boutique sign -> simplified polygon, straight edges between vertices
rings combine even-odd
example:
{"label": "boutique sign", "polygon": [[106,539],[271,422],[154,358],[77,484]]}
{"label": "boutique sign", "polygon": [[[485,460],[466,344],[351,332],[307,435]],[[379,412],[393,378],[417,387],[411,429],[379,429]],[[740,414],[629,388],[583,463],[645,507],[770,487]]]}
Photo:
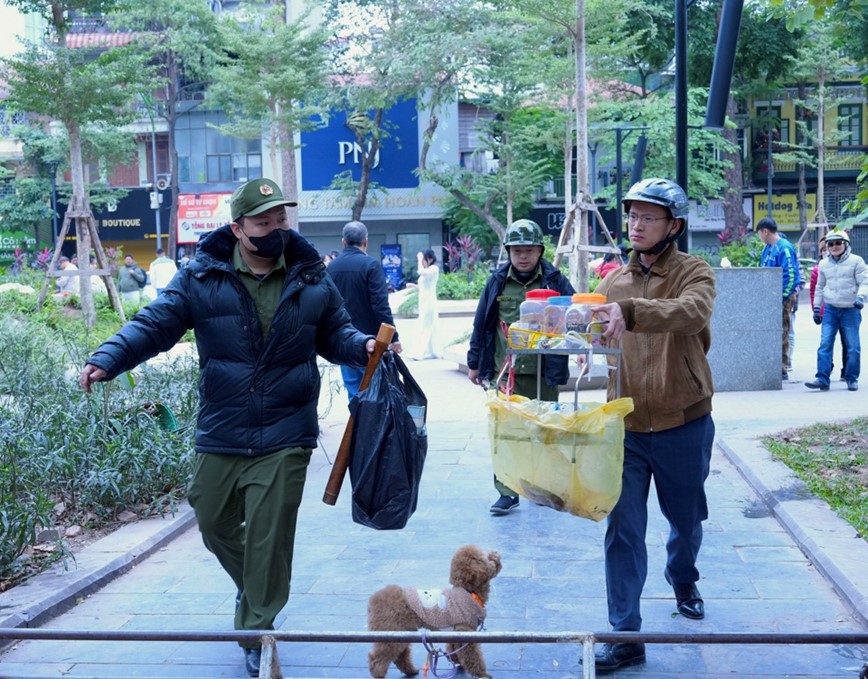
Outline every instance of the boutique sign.
{"label": "boutique sign", "polygon": [[[336,111],[329,115],[327,123],[318,129],[301,133],[302,191],[325,191],[337,176],[349,172],[354,181],[360,181],[364,153],[347,124],[346,113]],[[384,128],[389,134],[382,141],[374,160],[371,176],[372,181],[388,189],[410,189],[418,187],[419,183],[414,171],[418,165],[419,157],[417,112],[415,100],[401,101],[384,113]]]}
{"label": "boutique sign", "polygon": [[[104,206],[92,209],[101,240],[114,242],[123,241],[138,241],[156,238],[156,221],[155,212],[150,206],[149,190],[142,188],[130,189],[123,198],[111,201]],[[160,208],[161,224],[168,224],[171,200],[171,193],[166,191],[166,198]],[[75,221],[71,220],[66,239],[75,240],[76,234]],[[66,205],[60,204],[57,212],[62,218],[66,211]]]}

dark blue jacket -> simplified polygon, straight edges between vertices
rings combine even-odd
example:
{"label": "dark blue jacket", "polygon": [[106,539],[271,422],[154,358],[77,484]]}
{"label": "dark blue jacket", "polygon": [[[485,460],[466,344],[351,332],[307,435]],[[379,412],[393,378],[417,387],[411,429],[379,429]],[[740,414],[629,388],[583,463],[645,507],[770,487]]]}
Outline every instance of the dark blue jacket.
{"label": "dark blue jacket", "polygon": [[[468,368],[479,370],[480,379],[492,380],[495,376],[495,369],[496,333],[500,332],[498,299],[506,284],[510,263],[506,262],[491,274],[482,293],[475,315],[467,358]],[[543,361],[543,373],[547,384],[554,386],[567,383],[569,376],[568,356],[544,356]],[[573,295],[574,289],[565,276],[548,261],[540,259],[542,270],[542,288],[556,290],[561,295]]]}
{"label": "dark blue jacket", "polygon": [[[395,326],[388,298],[388,288],[383,269],[380,263],[355,246],[348,246],[328,266],[327,270],[341,294],[354,326],[363,333],[376,336],[382,322]],[[398,342],[398,335],[396,331],[391,341]]]}
{"label": "dark blue jacket", "polygon": [[287,447],[316,447],[318,434],[317,408],[320,384],[316,353],[332,362],[363,367],[367,362],[365,343],[368,337],[356,331],[316,250],[302,237],[293,231],[284,255],[287,267],[283,291],[267,337],[263,337],[254,303],[232,265],[232,255],[237,240],[227,225],[211,233],[200,243],[195,258],[181,269],[161,296],[137,313],[118,333],[100,346],[87,362],[105,370],[109,380],[173,346],[189,328],[195,331],[200,370],[196,450],[200,453],[225,453],[255,456],[269,454]]}

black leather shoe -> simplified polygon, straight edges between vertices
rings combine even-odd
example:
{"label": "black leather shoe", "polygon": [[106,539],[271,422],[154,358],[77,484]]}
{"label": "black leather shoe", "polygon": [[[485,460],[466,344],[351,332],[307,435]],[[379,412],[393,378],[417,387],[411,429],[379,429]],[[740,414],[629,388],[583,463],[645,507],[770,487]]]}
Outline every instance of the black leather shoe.
{"label": "black leather shoe", "polygon": [[817,389],[821,391],[829,391],[829,384],[825,384],[818,381],[814,381],[812,382],[806,382],[805,386],[810,389]]}
{"label": "black leather shoe", "polygon": [[257,647],[255,648],[244,648],[245,664],[247,672],[250,677],[258,677],[260,672],[261,656],[261,647]]}
{"label": "black leather shoe", "polygon": [[691,619],[700,620],[704,618],[704,603],[698,590],[695,583],[678,584],[672,582],[667,572],[665,575],[667,581],[672,586],[676,598],[677,610],[684,616]]}
{"label": "black leather shoe", "polygon": [[620,668],[644,664],[646,660],[644,644],[622,643],[604,643],[595,653],[595,669],[597,673],[602,674],[610,673]]}

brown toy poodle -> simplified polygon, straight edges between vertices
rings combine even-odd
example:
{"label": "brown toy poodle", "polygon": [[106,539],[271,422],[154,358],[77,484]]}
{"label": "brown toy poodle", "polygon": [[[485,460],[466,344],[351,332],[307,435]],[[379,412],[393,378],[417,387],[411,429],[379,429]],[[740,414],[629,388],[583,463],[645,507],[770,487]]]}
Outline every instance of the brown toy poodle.
{"label": "brown toy poodle", "polygon": [[[486,616],[486,605],[489,599],[490,581],[501,571],[501,558],[495,551],[484,552],[474,545],[465,545],[458,549],[451,560],[450,583],[453,587],[443,590],[418,590],[391,584],[373,594],[368,602],[368,628],[373,631],[412,631],[420,629],[437,630],[474,631],[480,628]],[[416,675],[418,671],[411,658],[410,644],[402,642],[376,642],[368,654],[370,675],[377,679],[385,677],[391,662],[406,675]],[[448,644],[447,655],[471,675],[478,677],[488,677],[485,661],[479,643]]]}

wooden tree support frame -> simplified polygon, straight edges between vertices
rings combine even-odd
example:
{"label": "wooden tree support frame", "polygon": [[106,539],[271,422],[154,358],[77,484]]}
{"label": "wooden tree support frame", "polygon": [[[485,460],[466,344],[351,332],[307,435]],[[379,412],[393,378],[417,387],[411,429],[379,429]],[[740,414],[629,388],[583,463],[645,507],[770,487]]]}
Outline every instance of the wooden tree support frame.
{"label": "wooden tree support frame", "polygon": [[[122,323],[126,322],[123,306],[112,275],[108,260],[102,247],[94,217],[90,210],[75,211],[71,208],[66,212],[61,230],[58,235],[54,253],[48,268],[45,281],[37,302],[37,309],[41,308],[43,304],[54,279],[63,276],[99,276],[105,284],[112,307],[119,315]],[[86,229],[97,261],[98,270],[89,269],[89,261],[82,265],[88,268],[68,272],[59,270],[57,266],[62,250],[62,246],[68,234],[69,226],[75,220],[76,232],[80,234]]]}
{"label": "wooden tree support frame", "polygon": [[[808,222],[805,229],[802,233],[795,245],[797,256],[801,258],[819,260],[819,243],[820,239],[825,237],[834,226],[831,225],[826,221],[825,216],[815,212],[813,217],[814,221]],[[809,245],[811,249],[811,253],[804,253]]]}
{"label": "wooden tree support frame", "polygon": [[[586,252],[619,254],[620,251],[595,203],[584,200],[573,204],[563,224],[553,263],[555,267],[559,267],[564,255],[570,255],[576,250]],[[575,221],[575,216],[580,210],[592,213],[597,217],[600,227],[609,245],[605,246],[599,246],[585,245],[575,242],[573,225]]]}

